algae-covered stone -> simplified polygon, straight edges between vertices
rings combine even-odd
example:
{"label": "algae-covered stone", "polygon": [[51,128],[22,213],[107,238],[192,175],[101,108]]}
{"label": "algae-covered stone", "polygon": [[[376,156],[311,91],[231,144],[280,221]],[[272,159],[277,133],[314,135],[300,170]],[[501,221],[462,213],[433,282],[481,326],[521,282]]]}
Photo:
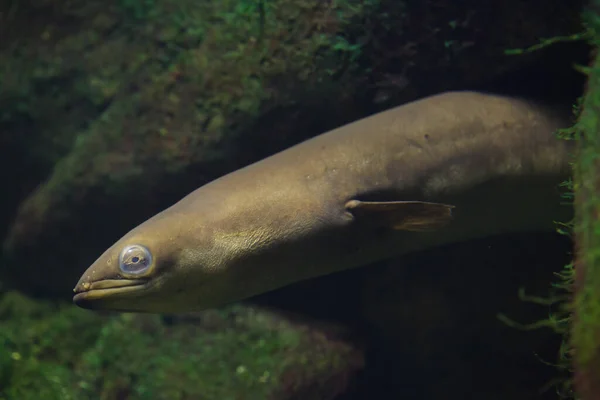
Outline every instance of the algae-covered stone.
{"label": "algae-covered stone", "polygon": [[574,226],[575,250],[574,271],[571,275],[574,293],[571,309],[573,313],[571,330],[569,336],[574,373],[575,390],[581,400],[592,400],[600,397],[600,187],[599,183],[600,165],[598,161],[600,153],[600,111],[599,107],[600,91],[600,57],[597,50],[600,45],[600,1],[594,0],[585,15],[591,42],[595,48],[595,58],[585,70],[588,74],[588,82],[586,92],[581,101],[579,119],[573,130],[573,138],[577,140],[577,152],[574,164],[574,178],[573,183],[575,214]]}
{"label": "algae-covered stone", "polygon": [[0,327],[0,399],[34,400],[137,399],[165,399],[250,400],[308,398],[315,400],[332,399],[346,389],[349,376],[353,376],[363,366],[362,354],[349,343],[325,336],[323,332],[290,322],[278,314],[250,307],[234,306],[218,311],[210,311],[173,319],[168,323],[160,316],[125,314],[114,316],[102,316],[62,304],[51,304],[32,300],[15,293],[7,293],[0,299]]}

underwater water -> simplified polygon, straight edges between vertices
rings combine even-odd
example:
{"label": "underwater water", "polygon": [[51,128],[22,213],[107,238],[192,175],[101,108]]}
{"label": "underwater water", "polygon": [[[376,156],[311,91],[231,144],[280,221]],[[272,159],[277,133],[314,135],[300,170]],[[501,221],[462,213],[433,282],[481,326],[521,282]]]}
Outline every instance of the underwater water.
{"label": "underwater water", "polygon": [[[159,221],[146,235],[151,244],[167,236],[180,259],[164,257],[156,245],[120,253],[103,253],[130,230],[207,183],[317,135],[382,111],[443,92],[468,90],[530,98],[568,113],[584,91],[585,77],[573,66],[588,64],[591,49],[582,27],[583,2],[542,1],[436,2],[377,0],[351,1],[280,0],[260,1],[121,0],[109,3],[96,0],[62,2],[9,0],[0,4],[0,159],[3,187],[0,199],[0,400],[173,399],[228,400],[494,399],[572,399],[572,372],[568,356],[569,284],[564,277],[574,256],[568,218],[557,218],[557,231],[493,232],[441,245],[426,245],[393,257],[373,258],[362,267],[322,272],[308,261],[307,272],[287,275],[297,261],[329,257],[341,245],[328,226],[298,252],[278,258],[297,232],[328,222],[326,218],[307,216],[318,190],[306,185],[306,205],[276,220],[294,191],[284,180],[258,190],[266,201],[234,215],[230,236],[222,235],[202,249],[176,239],[194,231],[193,215],[181,218],[174,229]],[[251,236],[258,244],[277,243],[275,255],[225,280],[213,258],[234,250],[249,229],[239,221],[278,220],[264,231],[284,233]],[[171,287],[166,279],[152,285],[153,298],[131,296],[126,304],[86,302],[93,288],[123,282],[138,272],[143,285],[159,263],[165,276],[181,276]],[[177,312],[192,299],[200,299],[185,285],[193,280],[192,267],[201,251],[208,255],[214,278],[200,289],[216,300],[197,312]],[[217,201],[200,196],[208,214],[215,215],[256,179],[250,173],[228,188]],[[394,213],[395,222],[437,224],[430,208]],[[345,188],[340,177],[349,171],[332,169],[330,192]],[[384,170],[364,181],[367,186],[397,172]],[[350,245],[340,259],[351,259],[360,252]],[[490,198],[500,213],[510,215],[499,199]],[[108,275],[100,286],[89,277],[95,273]],[[556,178],[557,194],[571,191]],[[294,161],[310,160],[313,153],[307,151]],[[541,38],[561,38],[538,47]],[[265,248],[240,257],[251,260]],[[566,211],[572,209],[571,198],[564,197]],[[101,268],[87,269],[100,257]],[[141,313],[129,312],[135,301]],[[305,219],[290,222],[289,215]],[[259,209],[265,214],[246,215]]]}

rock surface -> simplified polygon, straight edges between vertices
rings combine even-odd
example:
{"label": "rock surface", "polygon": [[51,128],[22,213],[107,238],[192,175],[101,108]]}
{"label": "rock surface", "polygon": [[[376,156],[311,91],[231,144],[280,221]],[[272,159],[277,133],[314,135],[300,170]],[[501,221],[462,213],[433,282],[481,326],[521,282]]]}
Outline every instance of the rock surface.
{"label": "rock surface", "polygon": [[115,316],[102,316],[67,305],[46,303],[27,298],[13,291],[0,296],[0,398],[26,400],[43,399],[47,400],[126,399],[289,400],[296,399],[331,400],[345,392],[364,363],[362,352],[346,339],[338,338],[325,328],[319,329],[290,321],[282,314],[254,307],[236,306],[175,318],[162,318],[158,316],[126,314]]}

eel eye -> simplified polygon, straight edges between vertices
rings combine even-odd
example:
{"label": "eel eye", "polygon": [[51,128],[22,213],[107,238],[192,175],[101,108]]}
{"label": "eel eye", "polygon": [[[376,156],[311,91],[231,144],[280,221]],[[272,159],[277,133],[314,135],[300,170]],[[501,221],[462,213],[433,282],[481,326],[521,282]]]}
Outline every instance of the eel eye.
{"label": "eel eye", "polygon": [[121,271],[127,274],[141,274],[147,271],[152,262],[152,256],[148,249],[140,245],[131,245],[124,248],[121,252],[119,257],[120,267]]}

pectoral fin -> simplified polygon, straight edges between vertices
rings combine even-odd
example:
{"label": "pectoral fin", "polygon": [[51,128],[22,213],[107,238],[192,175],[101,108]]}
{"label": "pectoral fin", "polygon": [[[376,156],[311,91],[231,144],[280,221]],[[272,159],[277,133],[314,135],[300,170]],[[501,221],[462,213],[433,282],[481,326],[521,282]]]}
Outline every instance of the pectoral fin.
{"label": "pectoral fin", "polygon": [[396,230],[417,231],[426,231],[440,228],[452,220],[452,210],[454,206],[445,204],[428,202],[414,201],[380,202],[365,202],[357,200],[352,200],[346,203],[346,208],[358,220],[363,220],[367,222],[389,227]]}

